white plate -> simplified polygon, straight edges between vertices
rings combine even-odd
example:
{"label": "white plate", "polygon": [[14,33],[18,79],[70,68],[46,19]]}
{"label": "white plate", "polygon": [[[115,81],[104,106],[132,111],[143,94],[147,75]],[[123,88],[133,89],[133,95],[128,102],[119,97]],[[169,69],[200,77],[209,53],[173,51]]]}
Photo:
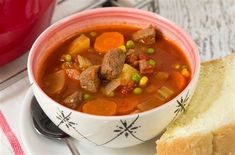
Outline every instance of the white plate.
{"label": "white plate", "polygon": [[[24,98],[23,105],[21,112],[20,123],[20,135],[23,142],[24,147],[26,150],[26,154],[35,155],[53,155],[51,154],[62,155],[71,154],[68,148],[64,142],[63,141],[51,140],[44,137],[40,135],[35,131],[33,127],[32,122],[30,111],[30,103],[33,96],[33,93],[31,87]],[[156,145],[155,142],[157,138],[154,138],[154,139],[139,145],[133,147],[118,149],[114,149],[96,146],[87,145],[79,143],[78,141],[74,140],[74,142],[82,155],[154,155],[155,153],[155,149]]]}

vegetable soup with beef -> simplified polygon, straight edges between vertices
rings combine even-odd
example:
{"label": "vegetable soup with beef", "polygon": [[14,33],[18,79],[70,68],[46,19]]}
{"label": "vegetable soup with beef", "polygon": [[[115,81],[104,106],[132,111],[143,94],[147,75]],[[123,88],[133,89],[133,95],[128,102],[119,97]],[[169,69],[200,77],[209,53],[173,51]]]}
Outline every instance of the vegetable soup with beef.
{"label": "vegetable soup with beef", "polygon": [[162,34],[151,25],[143,29],[132,26],[122,25],[104,26],[89,28],[89,30],[83,31],[67,40],[54,49],[52,53],[47,57],[45,57],[39,78],[39,84],[46,94],[59,103],[69,108],[85,113],[97,115],[109,116],[124,115],[142,112],[160,106],[173,98],[177,95],[184,89],[191,79],[191,70],[188,61],[180,48],[172,41]]}

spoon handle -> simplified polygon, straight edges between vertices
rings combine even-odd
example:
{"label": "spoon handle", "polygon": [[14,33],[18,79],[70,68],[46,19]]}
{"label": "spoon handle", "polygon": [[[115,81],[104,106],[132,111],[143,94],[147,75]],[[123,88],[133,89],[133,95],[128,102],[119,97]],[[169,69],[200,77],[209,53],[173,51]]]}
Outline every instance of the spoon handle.
{"label": "spoon handle", "polygon": [[80,154],[73,142],[71,138],[64,138],[65,143],[66,143],[70,150],[72,154],[73,155],[80,155]]}

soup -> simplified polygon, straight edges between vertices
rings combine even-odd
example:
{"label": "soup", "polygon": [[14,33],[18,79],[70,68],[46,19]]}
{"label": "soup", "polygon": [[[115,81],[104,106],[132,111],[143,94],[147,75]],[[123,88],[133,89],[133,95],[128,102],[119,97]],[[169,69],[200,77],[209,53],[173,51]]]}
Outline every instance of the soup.
{"label": "soup", "polygon": [[39,76],[39,85],[47,95],[59,103],[69,108],[85,113],[96,115],[111,116],[124,115],[138,113],[155,108],[165,103],[173,98],[181,92],[187,85],[191,79],[191,70],[187,60],[181,49],[173,42],[166,37],[159,31],[151,25],[143,29],[133,26],[121,25],[105,26],[90,28],[67,40],[54,49],[49,56],[45,58]]}

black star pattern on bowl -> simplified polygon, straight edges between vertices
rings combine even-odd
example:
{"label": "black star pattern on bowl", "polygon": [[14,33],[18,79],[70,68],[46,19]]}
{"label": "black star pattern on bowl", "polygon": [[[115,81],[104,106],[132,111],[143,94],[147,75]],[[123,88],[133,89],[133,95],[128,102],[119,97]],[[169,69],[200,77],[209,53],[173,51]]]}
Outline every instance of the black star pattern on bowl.
{"label": "black star pattern on bowl", "polygon": [[184,98],[182,95],[179,101],[178,99],[177,102],[178,103],[176,107],[176,110],[174,111],[175,117],[174,115],[173,122],[175,120],[180,113],[185,112],[187,104],[187,100],[188,101],[190,96],[189,95],[189,90]]}
{"label": "black star pattern on bowl", "polygon": [[92,143],[96,145],[97,146],[102,146],[107,144],[113,141],[120,136],[123,135],[127,138],[131,136],[138,140],[142,142],[146,142],[145,141],[139,138],[134,134],[136,134],[138,129],[141,128],[141,125],[135,125],[137,120],[139,119],[139,115],[137,115],[137,116],[132,122],[128,124],[126,120],[120,120],[121,125],[116,125],[116,129],[113,130],[113,133],[117,134],[114,137],[107,141],[101,144],[98,144],[91,140],[85,136],[75,128],[79,124],[72,121],[71,120],[72,112],[65,114],[63,110],[60,110],[58,107],[58,111],[60,111],[56,113],[56,117],[59,121],[58,125],[57,126],[65,125],[67,128],[68,129],[72,129],[76,131],[80,136]]}

